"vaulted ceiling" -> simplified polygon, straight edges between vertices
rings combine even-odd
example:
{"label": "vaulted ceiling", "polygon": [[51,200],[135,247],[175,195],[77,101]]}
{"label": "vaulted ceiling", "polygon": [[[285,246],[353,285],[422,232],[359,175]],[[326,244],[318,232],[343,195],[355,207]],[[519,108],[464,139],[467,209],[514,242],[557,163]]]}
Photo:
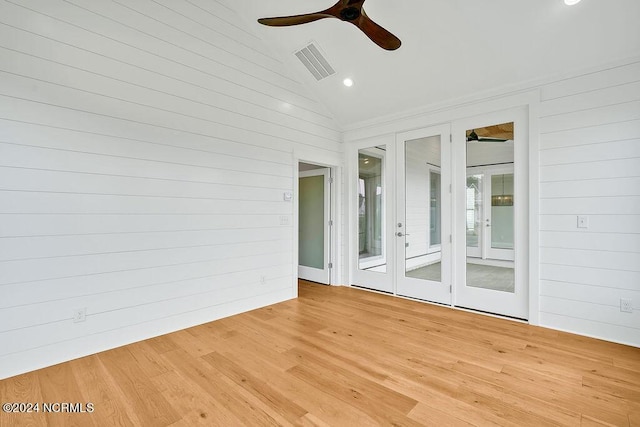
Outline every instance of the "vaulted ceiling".
{"label": "vaulted ceiling", "polygon": [[[324,9],[334,4],[335,0],[223,0],[242,16],[250,30],[267,42],[270,47],[337,119],[343,126],[416,108],[464,99],[474,95],[521,87],[523,82],[539,82],[549,78],[560,78],[640,54],[640,0],[585,0],[574,6],[566,6],[562,0],[367,0],[364,6],[368,16],[400,38],[403,44],[397,51],[385,51],[374,44],[354,26],[336,19],[325,19],[294,27],[265,27],[256,22],[257,18],[307,13]],[[311,41],[316,42],[327,59],[336,70],[336,74],[318,82],[292,54]],[[341,83],[347,76],[355,81],[354,87],[348,88]]]}

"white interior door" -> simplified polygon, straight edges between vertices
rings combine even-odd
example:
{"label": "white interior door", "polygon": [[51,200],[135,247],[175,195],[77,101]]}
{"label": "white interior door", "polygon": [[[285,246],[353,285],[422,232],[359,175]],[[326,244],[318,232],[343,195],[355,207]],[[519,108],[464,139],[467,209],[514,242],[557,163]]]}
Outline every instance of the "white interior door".
{"label": "white interior door", "polygon": [[394,230],[396,246],[396,294],[446,304],[451,304],[451,255],[450,232],[451,228],[450,166],[450,125],[444,125],[398,134],[396,141],[396,221]]}
{"label": "white interior door", "polygon": [[330,271],[329,267],[330,253],[330,234],[329,230],[330,208],[330,168],[322,168],[299,173],[298,240],[298,278],[325,284],[330,284]]}
{"label": "white interior door", "polygon": [[454,305],[524,319],[528,319],[528,174],[528,122],[526,109],[522,108],[465,119],[453,123],[454,205],[454,243],[455,281]]}

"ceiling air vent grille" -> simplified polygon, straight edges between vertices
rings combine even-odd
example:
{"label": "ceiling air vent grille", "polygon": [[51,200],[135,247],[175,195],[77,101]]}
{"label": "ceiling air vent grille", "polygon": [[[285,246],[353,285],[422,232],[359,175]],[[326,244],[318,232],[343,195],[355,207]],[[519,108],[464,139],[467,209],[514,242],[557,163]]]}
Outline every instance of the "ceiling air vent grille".
{"label": "ceiling air vent grille", "polygon": [[314,76],[319,81],[331,75],[335,74],[335,70],[329,65],[328,61],[324,58],[315,44],[312,43],[296,52],[295,53],[296,56]]}

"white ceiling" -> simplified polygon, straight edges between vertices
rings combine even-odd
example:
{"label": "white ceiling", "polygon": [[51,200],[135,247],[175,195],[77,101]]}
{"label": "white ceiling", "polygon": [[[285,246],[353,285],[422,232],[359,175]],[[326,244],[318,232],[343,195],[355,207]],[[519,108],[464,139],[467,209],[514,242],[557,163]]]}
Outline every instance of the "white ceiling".
{"label": "white ceiling", "polygon": [[[374,44],[353,25],[334,19],[326,19],[298,26],[276,28],[263,26],[255,22],[257,18],[314,12],[332,6],[335,0],[225,0],[226,4],[236,10],[254,33],[272,45],[273,51],[283,59],[343,126],[428,105],[433,105],[527,82],[563,76],[640,54],[640,0],[585,0],[574,6],[565,6],[562,0],[367,0],[364,7],[369,17],[399,37],[403,44],[397,51],[385,51]],[[338,73],[318,83],[294,57],[293,52],[314,40]],[[343,87],[342,79],[352,77],[356,84],[351,88]]]}

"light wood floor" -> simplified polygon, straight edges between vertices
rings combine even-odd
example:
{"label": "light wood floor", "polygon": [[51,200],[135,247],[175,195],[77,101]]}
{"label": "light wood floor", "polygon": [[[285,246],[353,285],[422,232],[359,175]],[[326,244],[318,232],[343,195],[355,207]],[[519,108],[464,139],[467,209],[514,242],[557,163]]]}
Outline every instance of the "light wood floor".
{"label": "light wood floor", "polygon": [[96,410],[91,414],[0,414],[1,426],[40,425],[88,426],[93,425],[192,426],[197,424],[215,426],[309,425],[352,426],[383,425],[509,425],[513,426],[578,425],[640,426],[640,349],[354,289],[301,283],[299,300],[294,300],[1,381],[1,402],[93,402]]}

